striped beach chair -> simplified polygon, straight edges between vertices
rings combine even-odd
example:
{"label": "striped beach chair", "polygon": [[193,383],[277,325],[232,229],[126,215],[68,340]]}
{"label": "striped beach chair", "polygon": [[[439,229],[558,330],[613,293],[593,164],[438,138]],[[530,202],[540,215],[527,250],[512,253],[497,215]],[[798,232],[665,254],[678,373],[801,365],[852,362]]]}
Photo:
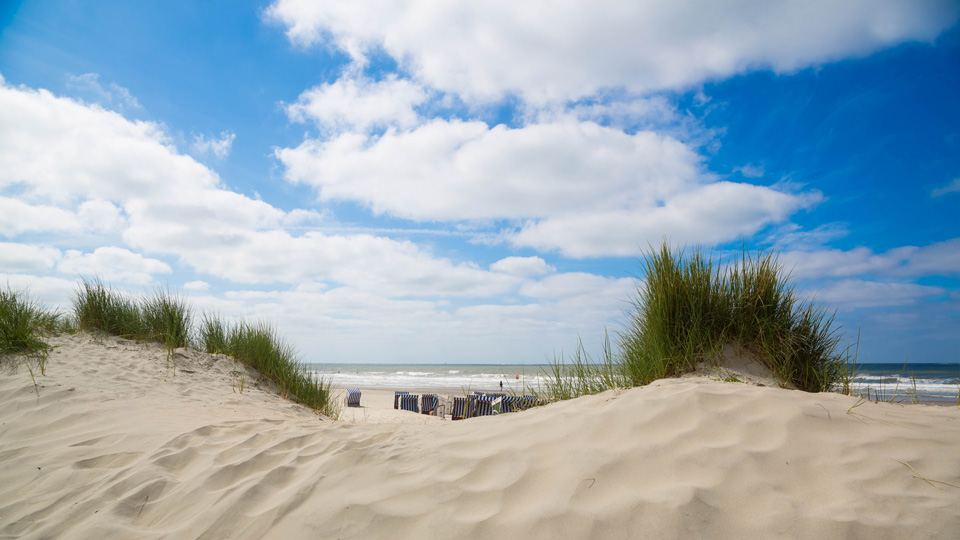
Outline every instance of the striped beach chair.
{"label": "striped beach chair", "polygon": [[467,417],[468,409],[468,399],[465,397],[453,397],[453,406],[451,414],[452,420],[461,420]]}
{"label": "striped beach chair", "polygon": [[492,404],[495,398],[488,395],[478,395],[474,397],[475,406],[472,417],[492,415],[493,411]]}
{"label": "striped beach chair", "polygon": [[437,406],[439,400],[437,394],[423,394],[421,397],[421,414],[433,414]]}
{"label": "striped beach chair", "polygon": [[347,398],[346,402],[348,407],[360,407],[361,391],[358,389],[347,389]]}
{"label": "striped beach chair", "polygon": [[408,392],[395,391],[394,409],[399,409],[399,400],[400,396],[407,395],[410,393]]}
{"label": "striped beach chair", "polygon": [[504,396],[501,400],[500,406],[501,410],[501,413],[509,413],[518,411],[521,407],[522,402],[522,398],[515,396]]}
{"label": "striped beach chair", "polygon": [[400,404],[400,410],[410,411],[415,413],[419,413],[418,405],[419,395],[411,394],[407,394],[399,396]]}

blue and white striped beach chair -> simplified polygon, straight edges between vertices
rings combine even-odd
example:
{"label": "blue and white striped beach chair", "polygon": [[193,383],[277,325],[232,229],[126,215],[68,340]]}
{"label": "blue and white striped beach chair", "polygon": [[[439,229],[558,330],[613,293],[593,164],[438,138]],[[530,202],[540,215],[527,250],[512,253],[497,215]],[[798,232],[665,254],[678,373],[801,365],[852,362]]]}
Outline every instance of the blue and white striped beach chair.
{"label": "blue and white striped beach chair", "polygon": [[347,392],[348,393],[346,402],[348,407],[360,407],[361,391],[358,389],[348,389]]}
{"label": "blue and white striped beach chair", "polygon": [[501,413],[508,413],[515,412],[521,409],[522,402],[522,398],[514,396],[506,396],[501,399]]}
{"label": "blue and white striped beach chair", "polygon": [[474,397],[475,403],[475,408],[473,414],[474,417],[479,416],[493,415],[492,404],[494,398],[487,395],[478,395]]}
{"label": "blue and white striped beach chair", "polygon": [[400,396],[409,394],[409,392],[395,391],[395,394],[394,409],[399,409],[399,400]]}
{"label": "blue and white striped beach chair", "polygon": [[467,398],[463,397],[453,397],[453,407],[451,415],[452,420],[461,420],[466,418],[468,410],[467,411],[468,402]]}
{"label": "blue and white striped beach chair", "polygon": [[421,414],[431,414],[435,411],[437,404],[438,400],[438,396],[435,394],[423,394],[421,397]]}
{"label": "blue and white striped beach chair", "polygon": [[419,395],[411,394],[408,394],[399,396],[401,410],[410,411],[415,413],[419,413],[418,405]]}

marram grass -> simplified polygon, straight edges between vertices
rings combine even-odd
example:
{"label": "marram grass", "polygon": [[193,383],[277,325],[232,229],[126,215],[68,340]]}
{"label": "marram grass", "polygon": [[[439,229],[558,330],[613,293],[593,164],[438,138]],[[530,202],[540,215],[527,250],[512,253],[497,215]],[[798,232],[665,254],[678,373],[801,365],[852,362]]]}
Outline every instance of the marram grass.
{"label": "marram grass", "polygon": [[678,376],[695,369],[698,362],[716,362],[725,344],[732,344],[752,354],[769,369],[783,386],[792,385],[809,392],[827,391],[849,382],[851,361],[846,350],[842,350],[832,314],[811,301],[799,298],[775,254],[750,255],[745,249],[732,264],[724,266],[699,250],[674,252],[665,243],[645,254],[643,265],[645,277],[632,300],[627,323],[620,334],[616,353],[606,344],[603,359],[595,362],[586,356],[581,346],[568,364],[560,357],[546,374],[548,393],[556,400],[618,387],[641,386],[661,378]]}
{"label": "marram grass", "polygon": [[15,354],[22,354],[26,355],[43,354],[48,350],[48,346],[42,338],[46,335],[60,331],[64,327],[60,315],[48,311],[30,297],[26,291],[13,289],[8,285],[0,291],[0,356]]}
{"label": "marram grass", "polygon": [[199,328],[199,345],[204,352],[225,354],[257,370],[261,377],[274,385],[278,393],[333,417],[337,416],[338,408],[331,382],[315,376],[304,368],[292,347],[281,339],[270,325],[262,322],[242,322],[230,326],[214,315],[204,314]]}
{"label": "marram grass", "polygon": [[292,347],[285,343],[270,326],[263,323],[240,323],[234,326],[228,326],[215,316],[204,314],[195,334],[192,325],[192,311],[185,300],[169,291],[158,289],[151,296],[141,299],[128,296],[107,287],[97,278],[83,279],[73,301],[74,316],[80,330],[95,330],[134,340],[160,343],[170,350],[195,344],[205,352],[226,354],[253,368],[283,396],[332,417],[337,417],[337,404],[330,382],[315,377],[304,369]]}

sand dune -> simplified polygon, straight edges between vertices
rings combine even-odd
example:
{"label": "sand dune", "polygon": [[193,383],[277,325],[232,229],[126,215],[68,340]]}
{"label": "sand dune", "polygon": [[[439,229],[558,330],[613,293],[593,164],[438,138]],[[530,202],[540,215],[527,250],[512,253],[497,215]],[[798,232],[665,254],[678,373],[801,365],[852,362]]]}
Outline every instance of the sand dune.
{"label": "sand dune", "polygon": [[388,409],[382,394],[365,394],[366,409],[350,410],[349,421],[332,422],[252,385],[247,374],[243,394],[237,392],[239,377],[231,360],[182,350],[176,358],[176,374],[160,348],[109,338],[99,342],[82,335],[56,338],[46,374],[36,388],[25,368],[0,375],[0,538],[624,538],[955,538],[960,528],[960,408],[865,404],[849,409],[857,400],[839,395],[813,394],[698,378],[662,381],[644,388],[600,394],[515,414],[453,422]]}

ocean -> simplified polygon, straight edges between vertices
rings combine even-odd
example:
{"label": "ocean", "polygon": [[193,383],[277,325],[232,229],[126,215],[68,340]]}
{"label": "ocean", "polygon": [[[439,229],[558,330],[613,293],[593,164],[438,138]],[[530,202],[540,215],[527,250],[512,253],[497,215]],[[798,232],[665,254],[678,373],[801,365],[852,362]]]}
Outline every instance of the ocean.
{"label": "ocean", "polygon": [[909,402],[915,397],[925,401],[939,401],[957,403],[960,386],[960,363],[917,363],[897,364],[864,363],[856,365],[858,374],[854,382],[854,391],[869,398],[884,401]]}
{"label": "ocean", "polygon": [[[502,381],[504,390],[513,393],[524,393],[529,389],[539,390],[544,387],[543,370],[549,369],[546,365],[460,364],[306,364],[308,368],[340,388],[364,387],[402,390],[409,389],[463,390],[468,392],[476,390],[498,390]],[[960,385],[960,364],[922,363],[906,364],[886,364],[867,363],[858,365],[858,375],[854,382],[855,392],[885,401],[909,402],[915,396],[924,401],[956,402]]]}

